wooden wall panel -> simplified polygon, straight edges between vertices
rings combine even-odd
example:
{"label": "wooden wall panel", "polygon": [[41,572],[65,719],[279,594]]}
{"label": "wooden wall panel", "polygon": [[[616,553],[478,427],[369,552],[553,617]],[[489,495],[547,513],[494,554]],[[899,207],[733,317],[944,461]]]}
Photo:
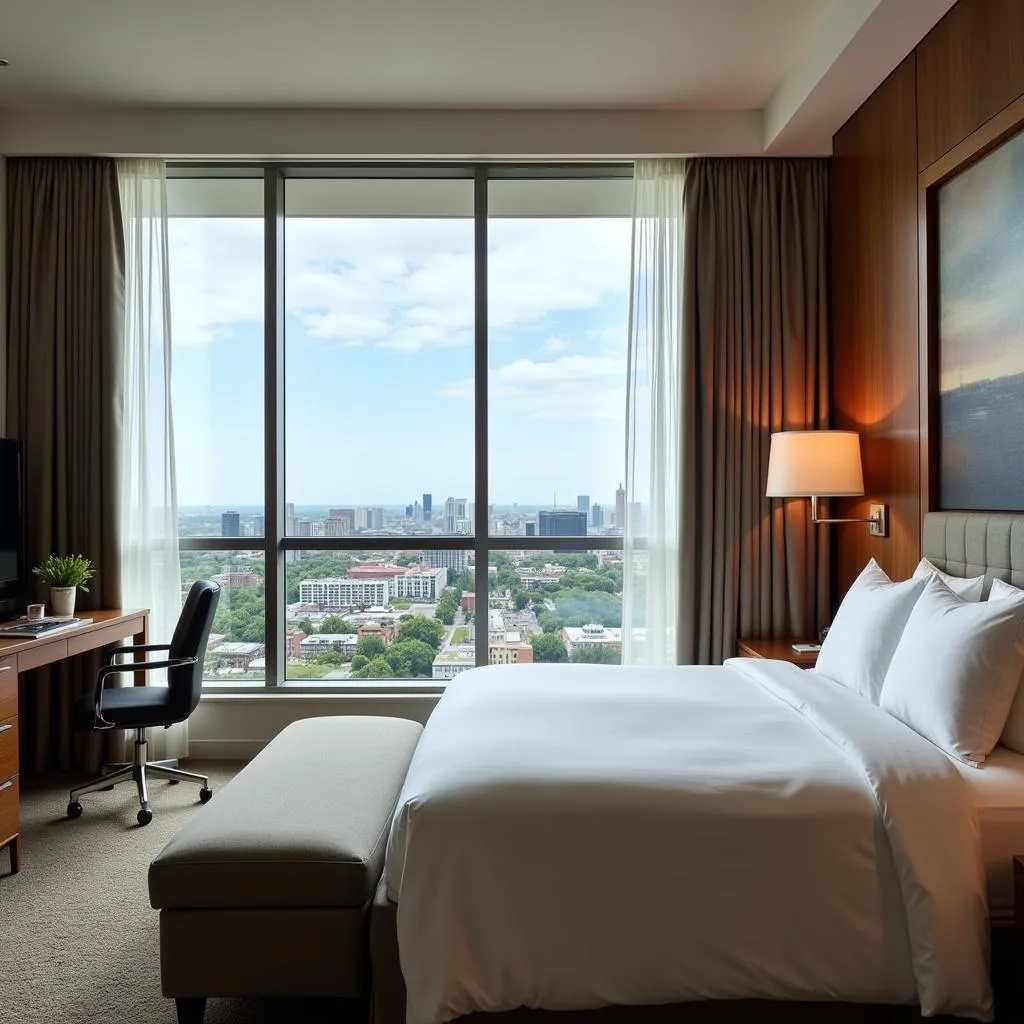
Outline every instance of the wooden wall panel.
{"label": "wooden wall panel", "polygon": [[830,190],[830,264],[833,425],[861,432],[866,492],[865,500],[841,505],[842,514],[866,515],[870,499],[890,505],[890,530],[887,538],[871,537],[865,524],[832,525],[835,537],[837,594],[841,596],[872,555],[895,578],[907,578],[919,561],[921,529],[919,419],[916,76],[915,57],[911,54],[834,137]]}
{"label": "wooden wall panel", "polygon": [[918,107],[918,169],[923,170],[958,144],[990,118],[1024,93],[1024,0],[960,0],[917,47]]}

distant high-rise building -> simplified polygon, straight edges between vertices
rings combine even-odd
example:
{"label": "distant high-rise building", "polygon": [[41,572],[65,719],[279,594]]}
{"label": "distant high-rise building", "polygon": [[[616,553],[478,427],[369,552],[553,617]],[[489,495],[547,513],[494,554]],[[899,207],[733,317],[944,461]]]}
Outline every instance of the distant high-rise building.
{"label": "distant high-rise building", "polygon": [[[469,520],[469,501],[465,498],[456,498],[450,497],[445,500],[443,529],[446,534],[465,533],[471,532],[471,527],[467,528]],[[466,523],[459,529],[459,523],[460,519]]]}
{"label": "distant high-rise building", "polygon": [[590,508],[590,500],[589,495],[579,495],[577,498],[577,510],[585,515],[589,516]]}
{"label": "distant high-rise building", "polygon": [[261,514],[253,515],[252,524],[252,535],[256,537],[263,537],[265,534],[265,516]]}
{"label": "distant high-rise building", "polygon": [[432,517],[432,494],[428,493],[424,493],[422,497],[422,519],[425,523],[431,521]]}
{"label": "distant high-rise building", "polygon": [[621,528],[625,527],[626,510],[625,491],[621,483],[615,493],[615,526]]}
{"label": "distant high-rise building", "polygon": [[383,508],[373,508],[359,507],[354,510],[354,526],[357,531],[368,530],[380,530],[383,526]]}
{"label": "distant high-rise building", "polygon": [[587,513],[555,510],[538,512],[539,524],[539,536],[587,536]]}
{"label": "distant high-rise building", "polygon": [[531,537],[537,535],[536,532],[537,523],[532,521],[528,521],[524,523],[525,531],[525,536]]}
{"label": "distant high-rise building", "polygon": [[240,522],[240,514],[236,511],[224,511],[221,516],[221,537],[241,537]]}
{"label": "distant high-rise building", "polygon": [[295,535],[295,507],[294,503],[286,503],[285,528],[285,535],[290,536]]}
{"label": "distant high-rise building", "polygon": [[413,505],[410,504],[405,507],[405,518],[410,520],[413,516]]}
{"label": "distant high-rise building", "polygon": [[423,553],[426,564],[432,568],[445,568],[450,570],[454,573],[460,572],[467,567],[468,553],[464,550],[428,550]]}
{"label": "distant high-rise building", "polygon": [[336,537],[351,536],[355,531],[355,510],[351,508],[337,508],[329,510],[329,515],[325,527],[325,537]]}
{"label": "distant high-rise building", "polygon": [[596,503],[592,505],[591,512],[591,518],[590,523],[593,528],[602,528],[604,524],[603,521],[603,507]]}

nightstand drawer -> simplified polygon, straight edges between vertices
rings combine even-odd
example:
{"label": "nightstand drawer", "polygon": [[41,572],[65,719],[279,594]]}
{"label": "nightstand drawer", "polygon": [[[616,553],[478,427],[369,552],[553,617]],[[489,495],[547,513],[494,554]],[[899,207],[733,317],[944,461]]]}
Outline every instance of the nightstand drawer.
{"label": "nightstand drawer", "polygon": [[0,659],[0,721],[18,715],[18,681],[17,660],[16,655]]}
{"label": "nightstand drawer", "polygon": [[20,831],[19,826],[19,786],[18,777],[16,774],[13,779],[0,783],[0,845],[4,844]]}
{"label": "nightstand drawer", "polygon": [[0,783],[7,781],[18,773],[18,718],[11,718],[0,722]]}

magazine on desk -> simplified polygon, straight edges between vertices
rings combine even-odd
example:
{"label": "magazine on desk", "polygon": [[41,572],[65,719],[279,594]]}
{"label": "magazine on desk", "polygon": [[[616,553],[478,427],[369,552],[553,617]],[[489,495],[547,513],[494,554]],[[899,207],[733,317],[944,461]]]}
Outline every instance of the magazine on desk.
{"label": "magazine on desk", "polygon": [[49,617],[32,620],[25,619],[6,626],[0,626],[0,639],[32,639],[48,637],[54,634],[92,623],[92,618],[68,617]]}

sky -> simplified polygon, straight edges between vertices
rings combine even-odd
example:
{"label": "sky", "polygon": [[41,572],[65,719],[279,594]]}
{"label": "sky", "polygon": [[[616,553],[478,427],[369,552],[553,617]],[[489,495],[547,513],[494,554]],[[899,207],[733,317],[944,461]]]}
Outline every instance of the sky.
{"label": "sky", "polygon": [[[430,492],[436,509],[448,496],[473,498],[473,226],[471,218],[292,218],[285,222],[286,329],[285,346],[286,501],[302,505],[405,505]],[[624,475],[626,356],[631,219],[624,218],[492,219],[489,225],[489,323],[490,499],[497,504],[557,504],[575,507],[578,493],[609,506]],[[173,356],[172,379],[179,505],[257,505],[263,498],[263,291],[262,222],[256,218],[181,218],[172,218],[170,233]]]}
{"label": "sky", "polygon": [[940,283],[941,391],[948,391],[962,384],[1024,372],[1024,184],[1024,133],[1018,135],[939,189]]}

